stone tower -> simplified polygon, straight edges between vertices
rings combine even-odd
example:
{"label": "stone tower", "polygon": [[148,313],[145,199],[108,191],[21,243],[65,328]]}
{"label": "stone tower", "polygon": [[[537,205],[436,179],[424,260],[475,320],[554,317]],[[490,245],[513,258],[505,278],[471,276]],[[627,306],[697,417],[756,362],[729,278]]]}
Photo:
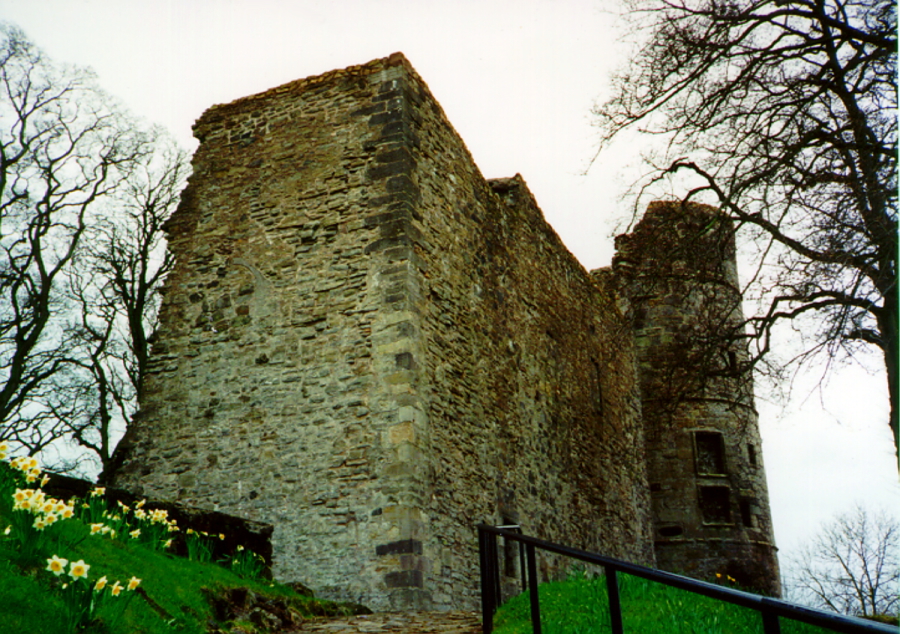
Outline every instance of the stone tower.
{"label": "stone tower", "polygon": [[[598,288],[548,225],[521,177],[486,181],[428,89],[401,54],[309,78],[207,110],[194,127],[200,145],[193,159],[193,175],[167,228],[175,266],[166,282],[160,322],[138,414],[117,451],[112,483],[152,496],[272,523],[276,578],[304,582],[324,597],[358,601],[377,609],[474,608],[478,603],[476,522],[518,522],[528,534],[650,565],[654,562],[647,469],[633,337],[611,291]],[[540,564],[545,577],[566,573],[549,558]]]}
{"label": "stone tower", "polygon": [[653,202],[632,233],[617,237],[613,274],[629,306],[637,345],[657,562],[660,568],[707,580],[718,574],[736,579],[739,585],[778,595],[779,577],[748,357],[742,327],[743,318],[736,264],[733,227],[716,209],[702,205]]}

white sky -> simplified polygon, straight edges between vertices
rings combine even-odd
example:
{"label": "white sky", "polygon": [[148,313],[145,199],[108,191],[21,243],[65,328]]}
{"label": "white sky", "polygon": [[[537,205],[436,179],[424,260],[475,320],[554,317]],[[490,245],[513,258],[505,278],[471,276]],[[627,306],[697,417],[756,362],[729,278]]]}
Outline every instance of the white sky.
{"label": "white sky", "polygon": [[[636,176],[638,158],[628,142],[603,153],[586,176],[582,175],[595,151],[596,134],[591,127],[590,107],[608,91],[608,74],[627,51],[617,29],[615,0],[457,0],[442,2],[411,0],[0,0],[0,19],[15,23],[55,60],[94,68],[103,87],[136,113],[167,128],[186,149],[196,148],[190,125],[209,106],[259,92],[288,81],[368,61],[402,50],[429,86],[487,178],[523,174],[548,219],[577,258],[589,269],[608,265],[613,251],[611,233],[627,219],[628,206],[620,199]],[[777,542],[784,554],[815,532],[821,523],[858,502],[873,508],[900,509],[900,488],[887,421],[886,382],[875,358],[873,375],[856,366],[841,370],[819,391],[812,375],[800,376],[786,409],[758,395],[767,474]]]}

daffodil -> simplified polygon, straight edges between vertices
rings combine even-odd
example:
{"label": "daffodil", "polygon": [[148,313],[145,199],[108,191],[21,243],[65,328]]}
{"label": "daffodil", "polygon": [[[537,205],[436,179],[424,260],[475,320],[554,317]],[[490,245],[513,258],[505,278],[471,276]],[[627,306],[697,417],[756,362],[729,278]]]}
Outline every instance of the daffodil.
{"label": "daffodil", "polygon": [[102,532],[105,527],[105,525],[101,523],[91,523],[90,526],[90,534],[92,535],[97,533]]}
{"label": "daffodil", "polygon": [[64,572],[65,567],[68,563],[68,560],[61,558],[54,554],[52,558],[47,560],[48,564],[46,568],[49,571],[58,576]]}
{"label": "daffodil", "polygon": [[129,532],[129,535],[133,538],[131,539],[136,539],[140,536],[141,532],[141,530],[140,529],[136,529],[134,530]]}
{"label": "daffodil", "polygon": [[127,586],[127,590],[132,591],[136,589],[142,580],[133,576],[132,576],[132,577],[129,581]]}
{"label": "daffodil", "polygon": [[83,560],[78,560],[80,561],[70,563],[69,575],[74,579],[85,578],[87,577],[90,566],[86,564]]}
{"label": "daffodil", "polygon": [[105,487],[96,487],[91,491],[90,495],[91,497],[102,496],[105,494]]}
{"label": "daffodil", "polygon": [[102,591],[105,586],[107,585],[108,581],[106,576],[103,576],[95,583],[94,588],[95,591]]}
{"label": "daffodil", "polygon": [[118,580],[112,585],[110,590],[112,595],[114,596],[118,596],[121,592],[123,588],[120,584]]}

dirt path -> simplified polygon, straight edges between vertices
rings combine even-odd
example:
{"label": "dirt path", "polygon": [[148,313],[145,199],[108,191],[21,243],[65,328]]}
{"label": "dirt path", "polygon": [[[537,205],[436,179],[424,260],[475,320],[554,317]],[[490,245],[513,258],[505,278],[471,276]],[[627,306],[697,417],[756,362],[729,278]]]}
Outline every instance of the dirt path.
{"label": "dirt path", "polygon": [[478,634],[482,632],[480,614],[475,612],[423,612],[421,613],[385,613],[350,617],[326,618],[307,621],[302,624],[296,633],[344,634],[362,634],[387,632],[395,634]]}

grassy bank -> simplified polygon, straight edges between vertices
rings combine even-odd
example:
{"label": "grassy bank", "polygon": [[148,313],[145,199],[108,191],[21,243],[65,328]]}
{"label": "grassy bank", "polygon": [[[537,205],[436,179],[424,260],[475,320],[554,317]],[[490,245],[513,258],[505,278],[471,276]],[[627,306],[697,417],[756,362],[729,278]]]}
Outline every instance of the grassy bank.
{"label": "grassy bank", "polygon": [[[629,632],[652,632],[656,634],[763,634],[761,617],[753,610],[736,606],[639,578],[622,575],[619,577],[624,629]],[[576,576],[569,580],[542,584],[539,589],[543,631],[546,634],[598,634],[610,631],[605,579],[601,577],[589,578]],[[531,634],[529,594],[524,593],[515,597],[501,607],[495,617],[495,633],[500,634]],[[787,634],[826,634],[827,630],[796,622],[782,620],[782,633]]]}
{"label": "grassy bank", "polygon": [[[305,596],[262,577],[263,568],[255,554],[238,551],[219,562],[210,561],[210,542],[220,536],[181,533],[181,528],[149,508],[108,507],[99,489],[88,500],[54,500],[41,492],[41,471],[31,463],[13,461],[13,466],[0,459],[0,629],[7,634],[43,633],[152,634],[227,632],[260,633],[274,631],[309,616],[353,613],[350,607]],[[173,538],[188,539],[191,560],[170,553]]]}

